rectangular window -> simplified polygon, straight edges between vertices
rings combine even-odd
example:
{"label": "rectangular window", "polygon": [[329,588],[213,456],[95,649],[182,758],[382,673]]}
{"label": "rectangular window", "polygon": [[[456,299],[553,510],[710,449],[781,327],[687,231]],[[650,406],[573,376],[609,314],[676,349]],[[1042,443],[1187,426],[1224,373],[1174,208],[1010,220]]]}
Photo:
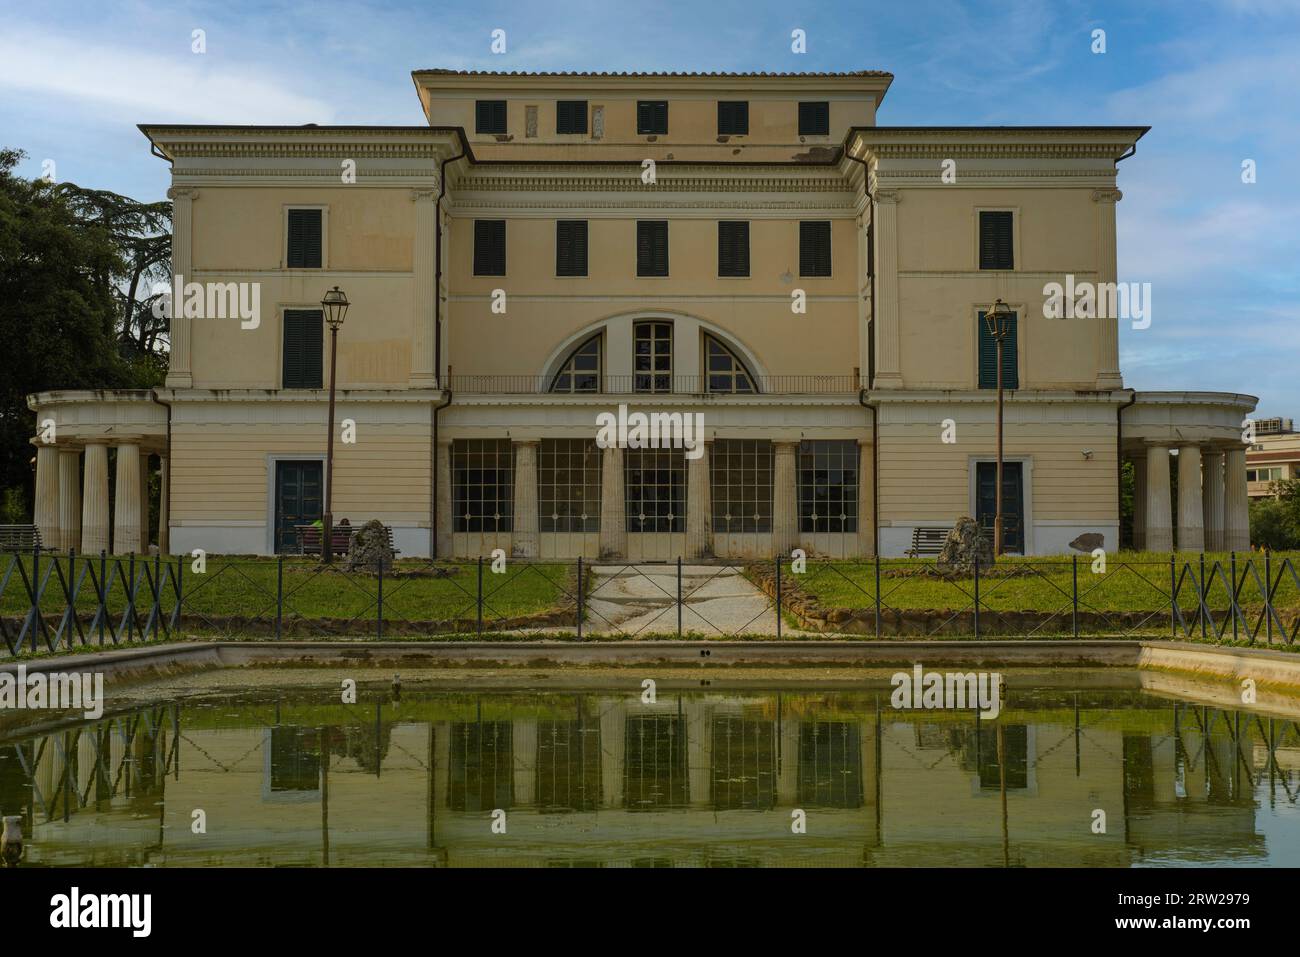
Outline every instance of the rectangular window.
{"label": "rectangular window", "polygon": [[798,135],[829,135],[829,103],[825,101],[817,102],[800,102],[798,108]]}
{"label": "rectangular window", "polygon": [[626,718],[624,724],[624,803],[628,811],[650,811],[666,808],[685,808],[688,803],[687,727],[685,719],[676,715],[640,715]]}
{"label": "rectangular window", "polygon": [[[997,341],[989,330],[984,310],[977,313],[978,329],[978,383],[980,389],[997,389]],[[1018,315],[1012,312],[1007,319],[1007,332],[1003,342],[1002,369],[1002,388],[1013,390],[1018,388]]]}
{"label": "rectangular window", "polygon": [[1013,213],[1009,211],[979,211],[979,269],[1014,269],[1013,242]]}
{"label": "rectangular window", "polygon": [[672,323],[653,321],[636,323],[634,329],[634,392],[667,393],[672,392]]}
{"label": "rectangular window", "polygon": [[748,101],[718,101],[718,135],[747,135],[749,131]]}
{"label": "rectangular window", "polygon": [[587,100],[562,100],[557,102],[556,107],[557,124],[556,129],[557,134],[587,134]]}
{"label": "rectangular window", "polygon": [[664,100],[655,101],[637,101],[637,133],[644,135],[665,135],[668,131],[668,102]]}
{"label": "rectangular window", "polygon": [[601,452],[593,439],[542,439],[539,448],[538,478],[539,528],[542,533],[567,533],[598,532],[600,527],[601,489]]}
{"label": "rectangular window", "polygon": [[716,439],[714,443],[710,464],[713,532],[723,534],[770,533],[772,526],[773,480],[773,446],[769,440]]}
{"label": "rectangular window", "polygon": [[455,811],[484,811],[497,808],[508,809],[513,805],[514,772],[513,749],[513,726],[511,721],[452,722],[450,728],[450,755],[447,791],[447,806]]}
{"label": "rectangular window", "polygon": [[800,443],[798,469],[798,488],[800,531],[804,533],[855,533],[858,529],[859,452],[857,443],[852,440],[807,440]]}
{"label": "rectangular window", "polygon": [[285,309],[283,315],[283,344],[282,389],[319,389],[323,387],[323,316],[320,310],[303,310]]}
{"label": "rectangular window", "polygon": [[864,798],[860,730],[858,724],[836,721],[805,721],[800,721],[798,763],[798,800],[802,806],[841,808],[857,808],[862,806]]}
{"label": "rectangular window", "polygon": [[477,276],[504,276],[506,272],[506,224],[504,220],[475,220],[475,227],[473,262],[473,274]]}
{"label": "rectangular window", "polygon": [[777,748],[775,722],[755,708],[746,708],[744,714],[728,715],[714,715],[712,726],[711,794],[714,810],[770,810],[776,806]]}
{"label": "rectangular window", "polygon": [[579,720],[541,720],[537,721],[536,786],[536,808],[539,813],[552,813],[568,811],[597,811],[601,797],[601,765],[600,726],[596,717],[584,717],[582,699],[578,699]]}
{"label": "rectangular window", "polygon": [[685,528],[685,488],[686,474],[684,449],[626,449],[625,455],[626,528],[630,533],[683,532]]}
{"label": "rectangular window", "polygon": [[724,277],[748,277],[750,273],[749,238],[749,223],[745,221],[720,221],[718,225],[718,275]]}
{"label": "rectangular window", "polygon": [[668,239],[668,221],[637,221],[637,276],[642,277],[652,277],[667,276],[669,272]]}
{"label": "rectangular window", "polygon": [[512,530],[513,452],[510,439],[471,439],[454,441],[452,446],[453,530],[457,532],[508,532]]}
{"label": "rectangular window", "polygon": [[507,100],[478,100],[476,104],[476,132],[490,134],[505,134],[507,130]]}
{"label": "rectangular window", "polygon": [[287,229],[286,268],[322,268],[322,210],[318,208],[314,209],[287,209]]}
{"label": "rectangular window", "polygon": [[556,275],[563,277],[584,277],[588,275],[588,222],[581,220],[559,220],[556,225]]}
{"label": "rectangular window", "polygon": [[829,221],[800,222],[800,275],[804,277],[831,277],[831,225]]}

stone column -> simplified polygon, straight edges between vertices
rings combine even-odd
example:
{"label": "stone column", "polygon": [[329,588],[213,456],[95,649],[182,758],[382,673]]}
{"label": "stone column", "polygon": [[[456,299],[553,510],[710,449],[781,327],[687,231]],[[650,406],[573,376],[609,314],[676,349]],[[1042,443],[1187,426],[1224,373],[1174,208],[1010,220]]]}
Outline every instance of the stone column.
{"label": "stone column", "polygon": [[602,808],[622,808],[624,801],[624,788],[627,706],[624,700],[601,699],[598,703],[601,747],[600,754],[602,790]]}
{"label": "stone column", "polygon": [[619,447],[606,447],[602,455],[602,481],[600,535],[600,556],[602,560],[623,558],[627,553],[627,544],[624,472],[624,451]]}
{"label": "stone column", "polygon": [[1224,472],[1224,454],[1220,451],[1207,451],[1202,455],[1203,469],[1202,487],[1203,491],[1203,517],[1205,549],[1210,552],[1220,552],[1224,550],[1224,501],[1225,497]]}
{"label": "stone column", "polygon": [[1245,449],[1241,447],[1233,447],[1225,452],[1224,548],[1229,551],[1249,551],[1250,544]]}
{"label": "stone column", "polygon": [[79,548],[81,537],[81,493],[80,450],[73,448],[62,448],[59,453],[59,527],[61,538],[59,547],[62,552]]}
{"label": "stone column", "polygon": [[60,451],[57,446],[49,444],[39,444],[36,453],[36,481],[33,523],[38,527],[43,545],[61,550],[63,546],[60,518]]}
{"label": "stone column", "polygon": [[710,470],[712,442],[700,441],[701,456],[695,459],[687,458],[687,487],[686,556],[690,558],[710,557],[713,553],[711,529],[711,493]]}
{"label": "stone column", "polygon": [[1133,546],[1135,550],[1141,551],[1145,549],[1146,531],[1147,459],[1145,453],[1132,455],[1134,481],[1133,500]]}
{"label": "stone column", "polygon": [[81,551],[84,555],[95,556],[109,548],[108,446],[102,443],[89,443],[85,446],[84,479],[82,500],[81,541]]}
{"label": "stone column", "polygon": [[451,440],[439,440],[437,451],[435,510],[433,520],[436,524],[438,541],[435,558],[446,558],[453,554],[453,532],[451,467],[452,445]]}
{"label": "stone column", "polygon": [[1181,445],[1178,450],[1178,467],[1179,471],[1178,486],[1178,521],[1177,546],[1180,551],[1203,552],[1205,547],[1203,520],[1201,451],[1197,445]]}
{"label": "stone column", "polygon": [[772,547],[774,556],[786,558],[799,542],[797,490],[796,454],[797,442],[775,442],[774,447]]}
{"label": "stone column", "polygon": [[1172,527],[1169,450],[1166,445],[1150,444],[1147,449],[1146,529],[1145,548],[1150,551],[1164,552],[1173,551],[1173,532]]}
{"label": "stone column", "polygon": [[873,447],[869,441],[859,439],[859,473],[858,516],[858,555],[866,557],[875,557],[875,548],[873,502],[875,481]]}
{"label": "stone column", "polygon": [[536,762],[538,739],[538,721],[534,718],[525,718],[512,721],[512,765],[514,788],[514,798],[512,806],[519,809],[530,807],[536,803]]}
{"label": "stone column", "polygon": [[[1093,192],[1092,197],[1098,208],[1098,283],[1115,283],[1117,278],[1116,233],[1116,203],[1123,197],[1119,189],[1100,189]],[[1097,374],[1096,385],[1098,389],[1117,389],[1124,388],[1118,362],[1118,318],[1114,316],[1094,319],[1097,325]],[[1098,301],[1098,315],[1103,311],[1103,303]]]}
{"label": "stone column", "polygon": [[[172,255],[173,299],[176,285],[192,281],[192,205],[199,195],[198,189],[183,187],[172,187],[167,194],[173,201],[172,224]],[[165,383],[168,388],[187,388],[192,387],[190,333],[190,320],[185,318],[181,302],[177,301],[173,303],[169,340],[169,368]]]}
{"label": "stone column", "polygon": [[712,751],[711,716],[712,706],[696,696],[686,701],[685,709],[688,792],[687,798],[691,806],[699,808],[708,807],[711,801]]}
{"label": "stone column", "polygon": [[901,388],[900,322],[897,265],[897,207],[899,195],[897,190],[876,189],[873,213],[874,221],[875,270],[874,275],[876,314],[874,318],[875,335],[877,344],[876,388]]}
{"label": "stone column", "polygon": [[434,328],[436,199],[437,191],[428,187],[409,191],[414,207],[413,269],[414,273],[410,383],[411,388],[434,388],[436,384],[434,365],[434,346],[436,333]]}
{"label": "stone column", "polygon": [[150,527],[150,482],[151,478],[150,453],[142,450],[140,455],[140,553],[147,553],[151,544]]}
{"label": "stone column", "polygon": [[140,495],[140,447],[134,443],[117,444],[112,553],[117,556],[140,552],[141,538]]}
{"label": "stone column", "polygon": [[525,558],[537,558],[539,551],[537,454],[539,442],[535,440],[514,441],[515,458],[514,467],[514,495],[512,529],[512,557]]}

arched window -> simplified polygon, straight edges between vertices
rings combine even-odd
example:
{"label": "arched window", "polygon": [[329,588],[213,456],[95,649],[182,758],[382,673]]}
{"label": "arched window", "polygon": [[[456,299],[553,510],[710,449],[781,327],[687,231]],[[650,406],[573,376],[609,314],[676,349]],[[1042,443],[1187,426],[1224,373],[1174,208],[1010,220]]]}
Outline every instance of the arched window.
{"label": "arched window", "polygon": [[705,334],[706,358],[707,391],[711,393],[757,393],[753,377],[744,364],[730,349],[712,336]]}
{"label": "arched window", "polygon": [[574,348],[552,380],[548,391],[564,393],[595,393],[601,391],[601,336],[598,334],[590,337]]}

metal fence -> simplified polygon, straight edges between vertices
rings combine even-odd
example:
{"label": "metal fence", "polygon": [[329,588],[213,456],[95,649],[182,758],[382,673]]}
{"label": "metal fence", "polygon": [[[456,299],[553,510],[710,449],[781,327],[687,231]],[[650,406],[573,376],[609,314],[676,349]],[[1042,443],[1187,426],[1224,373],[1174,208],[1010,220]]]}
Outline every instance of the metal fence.
{"label": "metal fence", "polygon": [[1091,558],[1009,559],[950,574],[928,559],[731,561],[639,563],[574,560],[405,560],[369,571],[297,557],[94,556],[33,551],[0,553],[0,635],[10,656],[153,641],[191,635],[247,638],[556,637],[583,640],[654,637],[814,637],[820,635],[973,639],[1123,637],[1186,639],[1291,646],[1300,632],[1300,577],[1293,558],[1262,555],[1095,562]]}

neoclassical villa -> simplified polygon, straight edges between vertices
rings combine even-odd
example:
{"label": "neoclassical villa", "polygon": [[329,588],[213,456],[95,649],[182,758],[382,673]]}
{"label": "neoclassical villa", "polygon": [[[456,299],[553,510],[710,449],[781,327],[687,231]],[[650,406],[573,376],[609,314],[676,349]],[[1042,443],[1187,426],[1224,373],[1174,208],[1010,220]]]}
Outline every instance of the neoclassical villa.
{"label": "neoclassical villa", "polygon": [[[1061,554],[1080,533],[1101,533],[1107,550],[1119,547],[1121,463],[1138,466],[1134,545],[1154,550],[1248,548],[1242,419],[1256,406],[1250,395],[1127,390],[1119,368],[1115,284],[1118,163],[1132,155],[1145,127],[877,127],[874,119],[893,77],[881,72],[774,74],[478,73],[435,69],[412,74],[428,124],[410,127],[141,126],[154,154],[171,165],[176,286],[166,387],[147,392],[49,392],[31,396],[37,454],[36,520],[47,544],[84,552],[289,552],[323,507],[331,343],[320,300],[337,285],[351,303],[337,336],[337,403],[332,492],[334,522],[384,521],[404,556],[617,556],[630,561],[784,554],[797,547],[826,556],[903,555],[917,528],[948,527],[965,514],[991,525],[995,498],[997,346],[984,315],[1000,299],[1008,309],[1001,374],[1005,392],[1005,547],[1024,554]],[[701,415],[702,449],[597,443],[598,415],[624,410]],[[1050,284],[1100,286],[1095,311],[1048,309]],[[142,501],[150,468],[161,469],[163,491],[152,530]],[[1177,515],[1171,512],[1171,473],[1177,468]]]}

